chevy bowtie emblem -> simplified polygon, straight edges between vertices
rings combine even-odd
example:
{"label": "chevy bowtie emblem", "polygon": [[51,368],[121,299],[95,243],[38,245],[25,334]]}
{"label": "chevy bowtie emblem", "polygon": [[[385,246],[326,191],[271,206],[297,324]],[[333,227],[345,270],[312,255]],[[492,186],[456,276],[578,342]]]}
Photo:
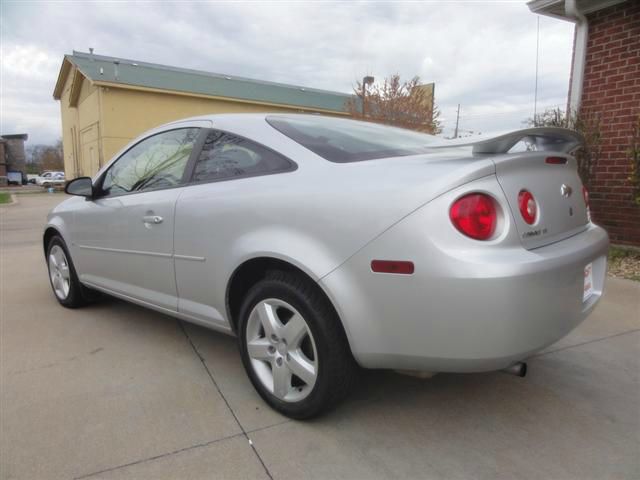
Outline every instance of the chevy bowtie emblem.
{"label": "chevy bowtie emblem", "polygon": [[561,194],[564,198],[568,198],[571,196],[572,192],[572,188],[566,184],[562,184],[560,190]]}

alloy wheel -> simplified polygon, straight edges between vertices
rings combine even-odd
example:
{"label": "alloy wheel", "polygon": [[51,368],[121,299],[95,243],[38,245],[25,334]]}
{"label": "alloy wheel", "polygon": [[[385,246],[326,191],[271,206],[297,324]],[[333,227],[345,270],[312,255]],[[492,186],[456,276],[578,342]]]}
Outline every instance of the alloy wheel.
{"label": "alloy wheel", "polygon": [[308,325],[304,318],[293,306],[282,300],[270,298],[261,301],[254,307],[249,316],[246,331],[246,339],[247,351],[253,370],[265,388],[277,398],[286,402],[297,402],[307,397],[312,391],[317,379],[318,371],[318,359],[316,345]]}
{"label": "alloy wheel", "polygon": [[54,245],[49,252],[48,264],[51,283],[55,294],[60,300],[64,300],[68,297],[71,283],[70,268],[64,250],[58,245]]}

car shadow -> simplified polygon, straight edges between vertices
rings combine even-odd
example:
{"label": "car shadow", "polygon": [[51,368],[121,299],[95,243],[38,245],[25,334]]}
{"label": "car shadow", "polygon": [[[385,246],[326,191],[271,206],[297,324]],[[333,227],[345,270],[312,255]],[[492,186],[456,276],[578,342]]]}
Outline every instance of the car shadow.
{"label": "car shadow", "polygon": [[[380,416],[387,420],[408,421],[414,415],[423,416],[468,417],[469,412],[477,412],[496,421],[516,421],[517,417],[527,416],[538,408],[533,404],[538,396],[549,397],[549,393],[537,383],[528,382],[527,378],[521,378],[497,372],[461,374],[441,373],[426,380],[386,370],[370,370],[360,368],[353,390],[342,404],[332,412],[310,422],[324,424],[359,422],[358,419]],[[163,324],[170,329],[180,325],[180,334],[184,334],[211,369],[213,376],[221,375],[232,389],[245,389],[248,396],[254,394],[251,384],[245,377],[235,338],[203,327],[186,323],[164,314],[105,295],[102,299],[86,308],[111,321],[120,322],[142,321]]]}

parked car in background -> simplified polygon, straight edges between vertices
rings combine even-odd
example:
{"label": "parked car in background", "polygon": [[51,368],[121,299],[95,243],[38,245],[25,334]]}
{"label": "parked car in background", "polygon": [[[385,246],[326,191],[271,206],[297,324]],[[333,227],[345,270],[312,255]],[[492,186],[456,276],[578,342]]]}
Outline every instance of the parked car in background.
{"label": "parked car in background", "polygon": [[40,186],[47,188],[53,186],[57,186],[64,185],[66,181],[64,172],[60,171],[45,171],[39,176],[35,179],[35,183]]}
{"label": "parked car in background", "polygon": [[97,290],[237,337],[243,364],[256,390],[271,407],[295,419],[319,414],[346,396],[358,366],[421,372],[481,372],[505,369],[523,375],[525,358],[562,338],[592,312],[603,293],[608,243],[607,232],[590,222],[587,195],[570,152],[582,142],[580,134],[560,128],[533,128],[494,137],[449,142],[415,132],[351,120],[305,115],[212,115],[166,124],[135,139],[92,178],[76,178],[67,185],[66,192],[74,196],[52,209],[42,238],[52,289],[59,303],[72,309],[88,302]]}

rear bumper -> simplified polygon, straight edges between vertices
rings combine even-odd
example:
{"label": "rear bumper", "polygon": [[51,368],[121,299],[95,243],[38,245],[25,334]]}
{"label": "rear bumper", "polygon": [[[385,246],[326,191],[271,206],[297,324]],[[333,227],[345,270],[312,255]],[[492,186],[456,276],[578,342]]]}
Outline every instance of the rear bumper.
{"label": "rear bumper", "polygon": [[[527,250],[517,245],[499,250],[479,249],[462,250],[434,242],[428,235],[418,236],[412,222],[403,222],[359,252],[339,268],[328,275],[321,282],[341,316],[356,360],[364,367],[455,372],[489,371],[504,368],[555,342],[567,334],[587,317],[602,296],[606,271],[606,256],[609,242],[606,232],[593,224],[581,233],[559,242],[533,250]],[[416,268],[413,275],[372,274],[369,261],[376,258],[413,260]],[[589,262],[593,264],[594,293],[583,303],[584,269]],[[390,256],[389,251],[397,251],[400,244],[402,256]]]}

